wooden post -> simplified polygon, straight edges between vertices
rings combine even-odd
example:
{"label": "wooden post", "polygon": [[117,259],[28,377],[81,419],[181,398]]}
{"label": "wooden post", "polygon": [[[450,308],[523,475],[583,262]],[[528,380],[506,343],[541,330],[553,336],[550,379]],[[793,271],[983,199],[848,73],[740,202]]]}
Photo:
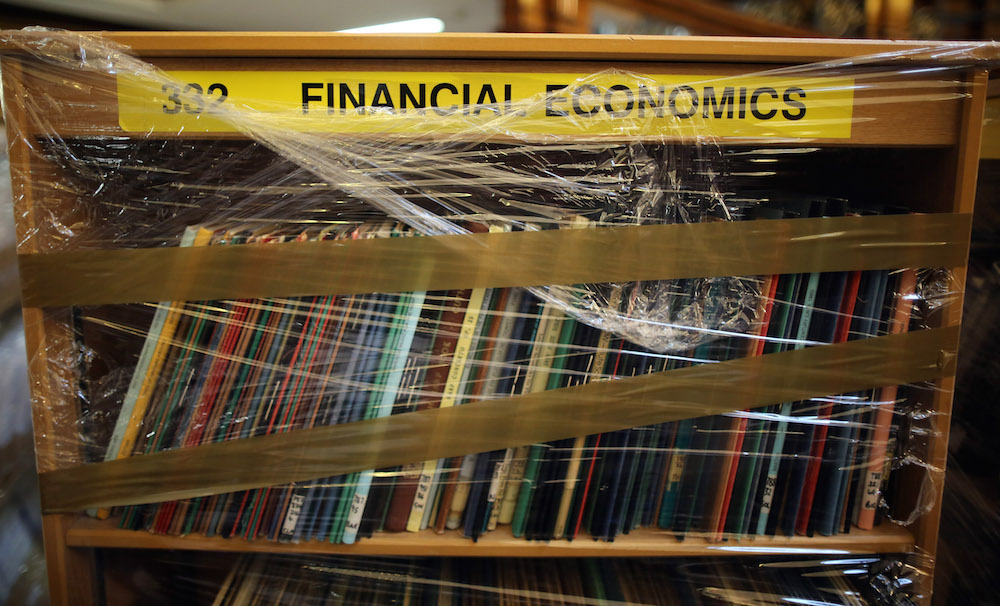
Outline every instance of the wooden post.
{"label": "wooden post", "polygon": [[[73,356],[68,309],[48,312],[35,308],[24,308],[23,313],[35,439],[36,463],[39,473],[58,468],[74,456],[79,438],[76,432],[79,411],[75,400],[73,370],[64,362]],[[29,139],[34,131],[33,122],[24,110],[24,100],[28,98],[23,85],[25,67],[24,60],[5,58],[2,69],[11,170],[18,254],[36,253],[42,238],[36,230],[44,219],[37,219],[33,182],[39,175],[52,174],[39,165],[33,155]],[[95,576],[93,549],[69,549],[66,545],[67,531],[74,516],[44,515],[43,520],[43,542],[48,570],[50,601],[53,606],[83,606],[96,603],[92,580]]]}

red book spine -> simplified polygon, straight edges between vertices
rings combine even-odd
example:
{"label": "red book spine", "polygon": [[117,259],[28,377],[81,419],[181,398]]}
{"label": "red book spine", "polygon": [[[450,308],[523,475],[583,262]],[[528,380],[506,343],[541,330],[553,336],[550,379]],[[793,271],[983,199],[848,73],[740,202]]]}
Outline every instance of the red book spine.
{"label": "red book spine", "polygon": [[[190,429],[183,439],[182,446],[186,447],[196,445],[200,443],[205,424],[211,407],[214,403],[217,388],[224,375],[229,355],[235,346],[238,337],[239,331],[236,327],[243,321],[247,308],[243,301],[237,303],[235,320],[228,323],[225,327],[217,356],[210,368],[209,377],[201,394],[189,427]],[[153,524],[153,531],[162,534],[170,532],[172,522],[175,518],[176,511],[181,504],[177,501],[171,501],[158,507]],[[186,511],[186,503],[181,508]]]}
{"label": "red book spine", "polygon": [[[417,410],[440,407],[441,395],[448,378],[455,349],[472,293],[471,289],[449,291],[447,296],[448,300],[439,322],[439,330],[432,349],[432,362],[425,375],[424,391],[434,392],[434,396],[418,403]],[[415,497],[422,468],[422,461],[404,466],[396,484],[386,517],[385,526],[386,531],[399,532],[405,531]],[[464,226],[474,233],[486,233],[489,228],[485,223],[469,222]]]}
{"label": "red book spine", "polygon": [[[273,401],[274,405],[265,419],[268,423],[263,434],[268,435],[280,430],[279,414],[286,405],[286,392],[289,382],[297,372],[297,367],[299,363],[299,355],[310,330],[311,319],[315,310],[315,299],[313,299],[302,321],[303,325],[297,336],[296,344],[286,365],[285,373],[281,383],[280,388]],[[252,500],[248,502],[245,496],[238,511],[233,529],[239,527],[245,513],[249,516],[254,516],[268,501],[271,491],[270,487],[255,489],[246,493],[252,496]],[[250,519],[243,538],[251,539],[256,535],[260,522],[259,516],[256,521]],[[245,509],[246,504],[250,507]]]}
{"label": "red book spine", "polygon": [[[442,313],[439,324],[439,330],[432,349],[432,365],[425,374],[424,391],[435,392],[434,396],[419,402],[417,410],[439,407],[444,386],[447,380],[453,356],[472,290],[449,291],[447,305]],[[385,527],[387,531],[400,532],[405,531],[415,496],[422,466],[420,462],[404,466],[395,487],[386,518]]]}
{"label": "red book spine", "polygon": [[[587,500],[590,493],[597,461],[600,455],[600,447],[601,439],[603,434],[596,434],[595,441],[588,465],[585,482],[576,521],[572,529],[572,534],[568,538],[576,538],[579,533],[587,506]],[[612,372],[613,376],[617,374],[622,355],[622,344],[620,343],[616,354]],[[600,369],[595,369],[595,373],[601,373]]]}
{"label": "red book spine", "polygon": [[[717,517],[715,525],[715,540],[722,540],[730,504],[739,467],[741,461],[742,447],[748,422],[747,418],[741,416],[734,424],[734,433],[727,445],[730,456],[725,488],[720,505],[717,510]],[[777,292],[779,276],[775,275],[768,278],[762,303],[762,313],[760,325],[757,331],[757,336],[766,337],[773,309],[773,305]],[[752,356],[759,356],[763,354],[764,346],[766,342],[763,337],[752,342],[748,352]]]}
{"label": "red book spine", "polygon": [[[825,447],[828,425],[821,422],[825,419],[829,419],[832,412],[833,400],[825,402],[818,415],[818,419],[821,423],[817,426],[812,447],[811,457],[807,471],[804,491],[796,520],[796,534],[807,535],[811,511]],[[835,335],[835,343],[846,342],[848,338],[861,278],[861,272],[856,271],[850,273],[847,287],[840,308],[840,316]]]}
{"label": "red book spine", "polygon": [[[482,389],[489,364],[496,346],[497,336],[509,293],[509,289],[503,289],[499,294],[498,302],[495,307],[496,313],[492,319],[486,340],[486,346],[480,359],[480,366],[469,390],[470,396],[474,398],[481,395]],[[444,533],[447,521],[454,498],[457,486],[458,476],[463,457],[454,457],[448,463],[445,469],[452,469],[445,481],[444,491],[434,527],[437,533]]]}

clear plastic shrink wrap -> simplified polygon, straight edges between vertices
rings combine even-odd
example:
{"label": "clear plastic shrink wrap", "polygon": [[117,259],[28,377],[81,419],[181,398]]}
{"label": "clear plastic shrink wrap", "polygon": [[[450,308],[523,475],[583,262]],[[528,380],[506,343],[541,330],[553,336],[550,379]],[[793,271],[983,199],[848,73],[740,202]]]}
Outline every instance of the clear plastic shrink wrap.
{"label": "clear plastic shrink wrap", "polygon": [[996,49],[986,44],[939,45],[781,68],[682,64],[577,66],[387,60],[157,61],[155,66],[105,38],[61,32],[6,32],[4,76],[43,508],[76,528],[145,548],[151,535],[188,538],[193,549],[309,552],[299,556],[106,551],[102,599],[115,603],[514,603],[907,604],[928,594],[970,224],[964,172],[968,118]]}

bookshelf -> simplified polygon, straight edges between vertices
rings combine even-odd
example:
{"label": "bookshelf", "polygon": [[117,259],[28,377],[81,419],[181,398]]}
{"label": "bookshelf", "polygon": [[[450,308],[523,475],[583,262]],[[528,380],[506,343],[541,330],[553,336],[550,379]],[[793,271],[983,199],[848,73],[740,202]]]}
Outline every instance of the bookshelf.
{"label": "bookshelf", "polygon": [[81,518],[73,521],[66,534],[66,545],[72,548],[133,548],[140,544],[145,549],[160,549],[237,552],[358,555],[516,557],[528,554],[532,557],[653,557],[674,556],[697,557],[738,557],[742,555],[780,555],[816,553],[831,555],[908,552],[914,548],[913,535],[905,528],[885,523],[870,531],[856,531],[845,535],[806,537],[762,537],[752,540],[713,542],[697,536],[679,540],[666,530],[640,529],[611,542],[597,541],[586,537],[570,541],[532,542],[527,548],[524,540],[513,537],[509,529],[504,528],[485,534],[472,548],[468,539],[454,533],[439,535],[429,530],[412,534],[383,533],[353,545],[334,544],[311,541],[292,544],[194,536],[148,535],[138,540],[136,531],[118,529],[96,520]]}
{"label": "bookshelf", "polygon": [[[720,140],[722,145],[807,146],[875,152],[913,150],[912,166],[907,158],[870,163],[867,176],[895,185],[916,212],[972,212],[987,75],[984,64],[949,63],[948,55],[928,51],[927,43],[729,38],[660,39],[656,38],[531,35],[351,36],[323,34],[199,33],[106,33],[107,39],[129,46],[137,56],[167,70],[378,71],[498,72],[502,71],[594,73],[611,67],[639,72],[715,77],[873,54],[906,53],[905,67],[952,67],[946,77],[918,68],[888,75],[880,61],[840,67],[837,76],[865,78],[867,86],[856,90],[851,136],[760,140],[736,137]],[[681,542],[664,532],[642,531],[609,543],[582,540],[545,543],[514,540],[507,532],[490,533],[477,544],[457,536],[426,533],[378,536],[352,546],[317,543],[287,544],[194,537],[174,537],[118,529],[112,520],[100,522],[81,515],[50,514],[43,517],[52,604],[90,604],[96,582],[95,549],[163,549],[392,555],[513,556],[653,556],[738,555],[783,550],[829,550],[833,553],[935,552],[942,482],[934,482],[932,495],[920,494],[924,478],[904,476],[900,481],[911,486],[910,499],[930,499],[931,510],[908,529],[885,523],[873,530],[828,537],[784,537],[717,543],[693,537]],[[102,135],[146,137],[121,131],[113,77],[97,72],[54,78],[61,68],[44,68],[12,46],[5,49],[3,69],[15,194],[19,255],[38,253],[57,235],[36,201],[46,195],[46,208],[56,208],[62,199],[68,216],[78,211],[65,193],[41,187],[61,171],[38,156],[30,144],[45,134],[69,138]],[[40,473],[79,464],[80,454],[75,451],[78,412],[72,367],[58,361],[72,350],[71,322],[65,309],[24,308],[38,466]],[[944,469],[947,456],[947,430],[954,379],[942,379],[926,404],[936,412],[922,458],[933,468]],[[928,104],[879,99],[881,85],[928,98]],[[960,296],[932,320],[942,325],[959,323],[962,308]],[[177,137],[241,139],[237,133],[186,133]],[[995,58],[996,48],[982,46],[965,53],[985,60]],[[26,112],[19,100],[28,94],[38,101],[40,112]],[[964,282],[964,267],[951,268],[960,288]],[[85,117],[66,109],[81,104],[89,108]]]}

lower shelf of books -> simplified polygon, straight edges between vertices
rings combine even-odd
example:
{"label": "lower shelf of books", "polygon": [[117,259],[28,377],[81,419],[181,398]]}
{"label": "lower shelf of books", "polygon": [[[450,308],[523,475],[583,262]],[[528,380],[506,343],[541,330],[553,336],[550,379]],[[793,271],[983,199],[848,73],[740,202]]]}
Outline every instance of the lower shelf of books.
{"label": "lower shelf of books", "polygon": [[285,553],[418,556],[551,557],[722,556],[815,553],[827,554],[896,553],[914,550],[914,539],[908,529],[886,522],[870,531],[854,529],[851,533],[832,536],[758,537],[751,539],[714,541],[701,537],[690,537],[680,540],[670,532],[642,528],[611,542],[582,538],[572,541],[528,541],[515,537],[506,529],[494,531],[474,542],[454,532],[438,534],[430,530],[413,533],[381,533],[352,545],[336,544],[314,541],[291,543],[191,535],[185,536],[159,535],[147,532],[117,528],[115,522],[82,517],[70,524],[65,541],[69,547],[186,550]]}

